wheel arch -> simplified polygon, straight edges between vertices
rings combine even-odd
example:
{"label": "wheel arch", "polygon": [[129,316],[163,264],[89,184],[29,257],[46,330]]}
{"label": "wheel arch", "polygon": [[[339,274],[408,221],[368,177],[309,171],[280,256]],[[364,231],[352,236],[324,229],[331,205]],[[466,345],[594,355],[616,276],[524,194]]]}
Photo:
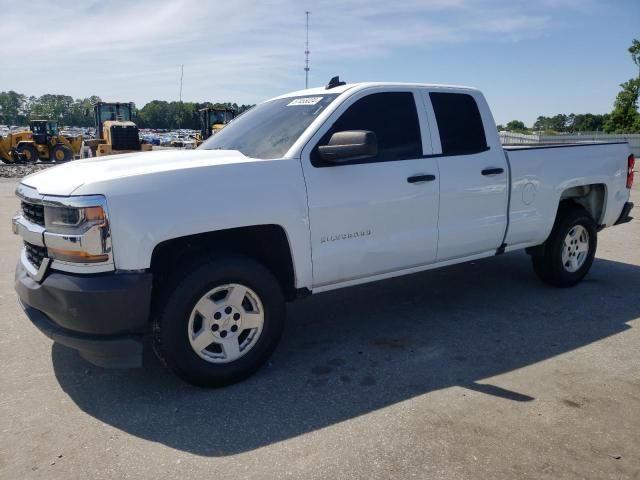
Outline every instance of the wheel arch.
{"label": "wheel arch", "polygon": [[580,206],[586,210],[597,225],[601,225],[603,220],[606,208],[607,190],[607,184],[599,183],[573,186],[561,192],[558,213],[563,205],[571,204],[575,204]]}
{"label": "wheel arch", "polygon": [[284,228],[275,224],[262,224],[201,233],[179,237],[163,241],[154,247],[151,259],[151,270],[154,275],[154,286],[160,287],[168,281],[179,266],[188,261],[196,261],[200,257],[216,253],[225,254],[239,254],[252,258],[261,263],[274,275],[281,287],[286,300],[293,300],[299,293],[296,289],[296,273],[289,239]]}

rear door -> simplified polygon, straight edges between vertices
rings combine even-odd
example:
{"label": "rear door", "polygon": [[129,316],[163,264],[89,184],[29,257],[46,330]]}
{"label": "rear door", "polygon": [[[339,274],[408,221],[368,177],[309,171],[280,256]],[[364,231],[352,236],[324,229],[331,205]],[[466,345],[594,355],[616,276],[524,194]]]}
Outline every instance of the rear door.
{"label": "rear door", "polygon": [[[437,247],[437,224],[439,196],[437,159],[431,157],[431,141],[423,103],[417,90],[409,88],[399,88],[393,91],[374,88],[355,93],[342,104],[303,150],[302,161],[308,195],[314,283],[315,287],[350,281],[431,263],[435,260]],[[347,130],[367,130],[376,132],[379,150],[376,157],[339,164],[324,163],[317,154],[317,146],[326,144],[332,133]]]}
{"label": "rear door", "polygon": [[[466,93],[453,91],[424,91],[423,97],[428,115],[433,118],[432,141],[438,160],[438,169],[440,173],[440,203],[438,228],[439,234],[437,261],[443,261],[478,254],[497,249],[502,243],[507,223],[508,169],[503,150],[492,137],[489,145],[484,126],[494,128],[493,120],[481,95],[475,92]],[[479,102],[485,111],[485,118],[480,114]]]}

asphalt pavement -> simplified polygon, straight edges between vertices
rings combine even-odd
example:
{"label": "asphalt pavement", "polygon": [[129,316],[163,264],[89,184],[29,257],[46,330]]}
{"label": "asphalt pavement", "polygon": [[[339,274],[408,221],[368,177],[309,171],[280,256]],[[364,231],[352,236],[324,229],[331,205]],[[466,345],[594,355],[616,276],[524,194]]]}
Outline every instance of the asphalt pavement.
{"label": "asphalt pavement", "polygon": [[[268,365],[252,378],[229,388],[209,390],[193,387],[176,378],[149,355],[145,370],[108,370],[91,366],[72,350],[54,344],[31,325],[17,305],[12,278],[21,239],[11,234],[10,217],[18,209],[14,181],[0,181],[0,479],[71,479],[186,478],[245,479],[298,478],[391,479],[640,478],[640,221],[605,230],[599,236],[598,258],[585,281],[573,289],[556,289],[538,282],[525,253],[517,253],[310,297],[289,306],[285,336]],[[635,204],[640,205],[640,189],[633,190]]]}

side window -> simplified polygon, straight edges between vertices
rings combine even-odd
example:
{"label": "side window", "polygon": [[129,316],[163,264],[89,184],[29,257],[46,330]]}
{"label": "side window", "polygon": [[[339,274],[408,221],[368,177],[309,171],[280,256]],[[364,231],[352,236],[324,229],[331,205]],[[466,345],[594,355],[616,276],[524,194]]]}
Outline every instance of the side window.
{"label": "side window", "polygon": [[[413,94],[409,92],[386,92],[368,95],[356,101],[342,114],[320,141],[317,145],[326,145],[333,133],[341,131],[356,130],[367,130],[375,132],[378,140],[378,155],[374,158],[351,162],[345,164],[378,162],[421,158],[422,154],[422,145],[419,121]],[[313,166],[328,166],[319,157],[315,147],[311,155]]]}
{"label": "side window", "polygon": [[478,107],[473,97],[467,94],[432,92],[429,95],[432,103],[439,131],[443,155],[459,155],[479,153],[488,149],[484,128]]}

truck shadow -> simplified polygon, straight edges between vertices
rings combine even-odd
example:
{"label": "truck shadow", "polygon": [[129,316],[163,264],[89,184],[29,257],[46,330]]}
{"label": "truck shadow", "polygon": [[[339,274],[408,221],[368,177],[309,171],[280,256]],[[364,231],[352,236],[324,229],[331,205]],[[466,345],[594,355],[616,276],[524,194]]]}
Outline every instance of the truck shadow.
{"label": "truck shadow", "polygon": [[626,322],[640,317],[640,267],[598,259],[586,281],[573,289],[555,289],[542,285],[532,274],[528,257],[519,253],[315,296],[290,306],[286,335],[267,367],[245,382],[224,389],[208,390],[188,386],[155,362],[143,370],[107,370],[93,367],[67,348],[54,344],[52,351],[54,369],[61,387],[83,411],[106,423],[138,437],[203,456],[224,456],[251,450],[332,425],[429,392],[454,386],[468,388],[515,402],[534,401],[536,391],[509,391],[482,381],[487,378],[525,367],[630,329]]}

